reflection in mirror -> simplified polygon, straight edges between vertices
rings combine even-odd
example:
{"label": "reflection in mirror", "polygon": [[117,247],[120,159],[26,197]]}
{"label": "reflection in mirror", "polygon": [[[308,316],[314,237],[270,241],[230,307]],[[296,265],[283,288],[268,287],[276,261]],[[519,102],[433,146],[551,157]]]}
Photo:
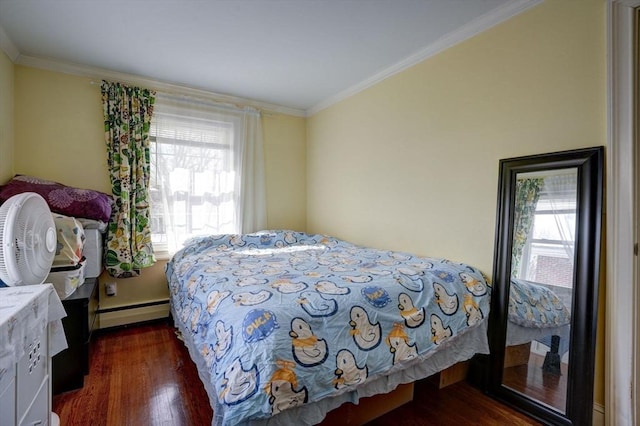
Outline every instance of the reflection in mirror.
{"label": "reflection in mirror", "polygon": [[577,167],[557,170],[522,173],[516,174],[514,221],[511,262],[511,280],[503,377],[503,384],[509,388],[564,413],[566,409],[567,378],[570,342],[570,326],[573,283],[577,196]]}

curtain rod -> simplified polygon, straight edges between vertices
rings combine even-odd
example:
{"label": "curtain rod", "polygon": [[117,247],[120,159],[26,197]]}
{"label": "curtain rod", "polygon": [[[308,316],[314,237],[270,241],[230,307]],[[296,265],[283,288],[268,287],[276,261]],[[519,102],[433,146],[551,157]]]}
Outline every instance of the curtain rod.
{"label": "curtain rod", "polygon": [[[265,111],[257,107],[249,105],[239,105],[234,103],[221,101],[213,99],[208,99],[204,96],[191,95],[182,93],[173,93],[166,91],[154,89],[150,89],[155,91],[160,96],[175,100],[187,100],[202,105],[215,107],[240,112],[246,112],[251,113],[253,109],[259,115],[270,117],[274,115],[274,114]],[[101,86],[103,82],[97,82],[92,80],[89,84]]]}
{"label": "curtain rod", "polygon": [[215,100],[211,99],[200,98],[196,96],[170,93],[160,91],[156,94],[160,97],[176,101],[188,101],[197,105],[208,106],[237,112],[256,113],[259,115],[263,112],[256,107],[250,106],[240,106],[235,104],[219,102]]}

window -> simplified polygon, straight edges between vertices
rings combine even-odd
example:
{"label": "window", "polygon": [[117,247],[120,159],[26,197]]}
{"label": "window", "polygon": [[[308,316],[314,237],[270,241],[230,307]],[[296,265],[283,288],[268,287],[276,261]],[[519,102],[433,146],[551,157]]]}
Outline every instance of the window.
{"label": "window", "polygon": [[179,249],[186,240],[197,235],[239,232],[238,218],[240,181],[238,152],[239,120],[237,116],[219,111],[212,111],[204,105],[184,101],[176,102],[157,96],[150,132],[150,170],[151,228],[154,250],[157,255],[170,255]]}

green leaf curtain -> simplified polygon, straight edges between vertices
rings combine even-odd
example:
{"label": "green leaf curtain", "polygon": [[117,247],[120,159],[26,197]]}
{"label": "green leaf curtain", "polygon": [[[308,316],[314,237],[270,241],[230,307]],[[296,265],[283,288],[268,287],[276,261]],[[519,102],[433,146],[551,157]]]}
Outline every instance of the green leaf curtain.
{"label": "green leaf curtain", "polygon": [[155,91],[103,81],[101,85],[109,172],[115,204],[108,227],[105,256],[105,266],[109,274],[117,278],[124,278],[138,276],[142,268],[149,267],[155,263],[149,225],[149,187],[150,167],[149,132],[155,98]]}
{"label": "green leaf curtain", "polygon": [[544,181],[544,178],[529,178],[525,179],[517,179],[516,186],[514,220],[514,231],[512,253],[511,275],[516,279],[522,259],[522,253],[533,224],[533,220],[536,207]]}

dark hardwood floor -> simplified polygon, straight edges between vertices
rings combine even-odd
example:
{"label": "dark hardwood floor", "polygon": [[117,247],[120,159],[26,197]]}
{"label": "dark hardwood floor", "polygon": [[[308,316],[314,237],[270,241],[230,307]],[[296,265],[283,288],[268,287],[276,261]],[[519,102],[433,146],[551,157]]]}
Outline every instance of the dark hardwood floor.
{"label": "dark hardwood floor", "polygon": [[60,416],[61,426],[82,425],[131,426],[156,425],[179,426],[211,424],[212,412],[205,390],[198,377],[197,371],[181,341],[176,338],[173,328],[164,323],[127,328],[99,333],[95,339],[92,347],[90,373],[85,378],[85,383],[82,389],[53,396],[53,410]]}
{"label": "dark hardwood floor", "polygon": [[[99,333],[93,342],[90,372],[82,389],[54,396],[53,409],[60,416],[61,426],[86,425],[126,426],[163,425],[171,426],[207,425],[211,423],[212,413],[206,393],[198,377],[197,371],[184,346],[174,333],[173,328],[165,323],[155,323]],[[402,424],[406,426],[449,425],[534,425],[539,424],[525,416],[489,398],[478,390],[463,382],[439,390],[427,379],[416,384],[414,400],[380,418],[370,422],[368,426],[380,426]]]}

